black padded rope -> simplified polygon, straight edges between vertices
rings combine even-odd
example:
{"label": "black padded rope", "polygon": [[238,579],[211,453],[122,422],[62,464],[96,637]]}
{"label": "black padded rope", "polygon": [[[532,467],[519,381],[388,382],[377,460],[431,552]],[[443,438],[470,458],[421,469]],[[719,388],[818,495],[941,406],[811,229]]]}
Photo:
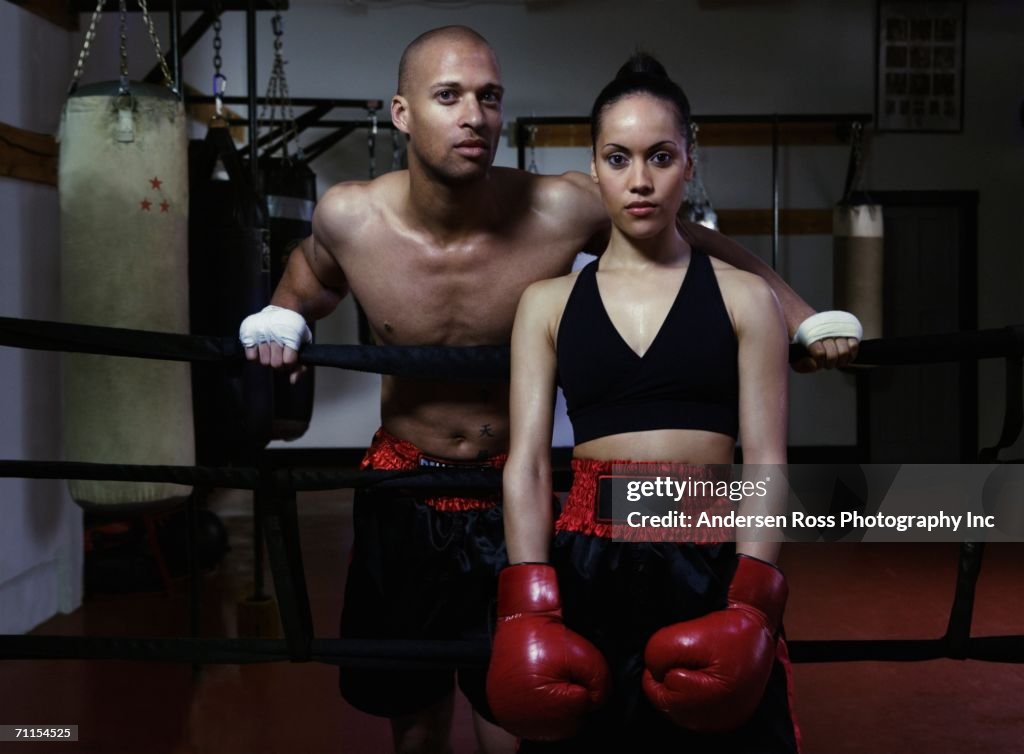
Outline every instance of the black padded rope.
{"label": "black padded rope", "polygon": [[[280,661],[314,661],[354,667],[395,668],[449,667],[486,664],[489,649],[486,642],[417,642],[316,639],[301,621],[292,626],[287,640],[36,636],[0,636],[0,657],[11,659],[75,658],[235,664]],[[494,489],[500,487],[500,471],[450,470],[344,472],[321,469],[255,468],[212,468],[15,461],[0,461],[0,477],[158,481],[275,492],[373,486],[404,489]],[[28,348],[183,361],[241,361],[244,351],[234,337],[204,337],[7,318],[0,318],[0,345]],[[304,363],[415,377],[452,380],[508,379],[508,349],[504,347],[445,348],[422,347],[309,346],[302,350]],[[792,641],[789,646],[794,662],[913,661],[950,657],[1014,663],[1024,663],[1024,636],[969,637],[969,623],[952,620],[962,609],[955,604],[950,629],[943,638],[911,640]],[[858,362],[863,365],[926,364],[1000,357],[1019,360],[1024,353],[1024,327],[862,342]],[[804,356],[804,348],[791,347],[791,361]],[[974,568],[963,574],[972,584],[977,575]],[[280,559],[291,560],[295,553],[282,551]],[[277,537],[288,548],[293,536]],[[304,611],[292,609],[301,618]]]}
{"label": "black padded rope", "polygon": [[259,482],[259,476],[255,469],[243,468],[218,468],[179,466],[113,464],[74,462],[0,460],[0,478],[118,481],[154,482],[236,489],[255,489]]}
{"label": "black padded rope", "polygon": [[[200,336],[4,317],[0,317],[0,345],[30,349],[169,360],[207,362],[244,360],[244,349],[235,336]],[[508,380],[510,350],[505,346],[371,346],[310,344],[302,349],[303,364],[426,379],[497,381]],[[901,365],[951,362],[1024,355],[1024,324],[988,330],[868,340],[861,343],[857,363],[863,366]],[[790,346],[789,360],[793,363],[806,356],[806,348],[795,344]]]}
{"label": "black padded rope", "polygon": [[[889,366],[945,363],[1024,355],[1024,324],[971,332],[959,332],[916,336],[894,337],[865,341],[860,344],[856,364],[863,366]],[[791,345],[791,361],[795,347]]]}
{"label": "black padded rope", "polygon": [[[159,661],[207,664],[247,664],[295,661],[285,639],[217,638],[5,635],[0,637],[0,654],[3,658],[27,660],[60,659]],[[489,657],[490,647],[488,641],[442,640],[409,641],[397,640],[313,639],[309,656],[302,659],[348,667],[410,669],[448,669],[471,666],[485,667]]]}
{"label": "black padded rope", "polygon": [[[242,638],[177,638],[76,636],[2,635],[0,639],[0,658],[24,660],[61,659],[155,661],[208,664],[248,664],[296,661],[285,640]],[[914,662],[949,658],[1017,664],[1024,663],[1024,636],[985,636],[968,638],[960,651],[952,651],[945,639],[792,640],[787,642],[790,658],[794,664],[876,661],[881,662]],[[400,669],[453,669],[459,667],[485,667],[489,659],[491,645],[485,640],[370,640],[313,638],[309,645],[309,653],[300,659],[351,668]]]}
{"label": "black padded rope", "polygon": [[[233,489],[255,490],[264,482],[259,471],[253,467],[223,468],[36,461],[0,460],[0,478],[159,482]],[[272,486],[282,490],[306,491],[372,487],[392,489],[455,491],[500,489],[501,485],[501,471],[496,469],[474,470],[448,469],[433,469],[393,471],[341,471],[312,468],[281,468],[269,473]]]}
{"label": "black padded rope", "polygon": [[244,350],[236,338],[190,335],[4,317],[0,321],[0,345],[29,349],[168,360],[174,361],[217,362],[229,358],[243,358]]}
{"label": "black padded rope", "polygon": [[[244,348],[235,336],[199,336],[3,317],[0,321],[0,345],[29,349],[192,362],[244,361]],[[312,366],[324,366],[406,377],[455,381],[499,381],[509,379],[509,349],[505,346],[471,346],[465,347],[320,345],[310,344],[302,349],[302,363]]]}

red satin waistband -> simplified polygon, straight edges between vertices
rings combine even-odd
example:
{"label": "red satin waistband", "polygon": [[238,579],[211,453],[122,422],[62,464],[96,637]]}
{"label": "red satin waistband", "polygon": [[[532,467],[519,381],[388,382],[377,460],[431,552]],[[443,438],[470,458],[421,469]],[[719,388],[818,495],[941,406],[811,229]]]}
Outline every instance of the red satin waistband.
{"label": "red satin waistband", "polygon": [[[380,428],[374,435],[373,440],[360,465],[360,470],[414,470],[422,468],[503,468],[507,459],[507,454],[498,454],[479,461],[456,461],[435,457],[424,453],[413,443],[403,440]],[[500,502],[501,497],[499,491],[475,498],[458,496],[432,496],[423,499],[424,504],[443,511],[457,511],[492,508]]]}
{"label": "red satin waistband", "polygon": [[[701,544],[711,544],[734,539],[732,530],[707,526],[669,527],[630,526],[623,522],[613,522],[599,519],[598,512],[600,481],[603,477],[658,477],[687,478],[703,481],[718,481],[727,479],[724,466],[689,465],[676,462],[648,462],[620,460],[572,459],[573,483],[561,514],[555,524],[556,531],[566,531],[626,541],[649,542],[687,542]],[[679,511],[691,515],[695,522],[697,513],[705,511],[711,515],[726,514],[735,507],[727,498],[709,498],[705,496],[687,495],[678,501]]]}

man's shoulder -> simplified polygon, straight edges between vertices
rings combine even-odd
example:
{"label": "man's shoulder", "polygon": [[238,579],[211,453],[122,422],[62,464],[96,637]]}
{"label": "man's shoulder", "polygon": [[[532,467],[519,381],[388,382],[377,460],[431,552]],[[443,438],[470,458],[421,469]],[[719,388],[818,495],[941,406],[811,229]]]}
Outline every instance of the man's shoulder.
{"label": "man's shoulder", "polygon": [[372,180],[360,181],[346,181],[335,184],[324,193],[317,204],[333,211],[354,211],[362,208],[367,204],[382,204],[392,201],[397,201],[396,195],[400,186],[407,185],[406,171],[393,171]]}
{"label": "man's shoulder", "polygon": [[541,175],[518,169],[495,167],[492,174],[495,180],[507,191],[530,196],[536,202],[583,202],[592,201],[595,194],[589,177],[577,171],[572,171],[557,175]]}
{"label": "man's shoulder", "polygon": [[345,235],[389,208],[397,207],[400,188],[408,183],[403,178],[406,171],[395,171],[372,180],[362,181],[347,181],[335,184],[322,195],[318,201],[314,215],[314,231],[332,238]]}

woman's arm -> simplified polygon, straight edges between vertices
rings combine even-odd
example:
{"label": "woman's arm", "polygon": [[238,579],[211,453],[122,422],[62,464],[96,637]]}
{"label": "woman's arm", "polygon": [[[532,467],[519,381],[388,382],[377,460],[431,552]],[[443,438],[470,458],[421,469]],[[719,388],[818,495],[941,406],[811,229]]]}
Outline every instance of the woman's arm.
{"label": "woman's arm", "polygon": [[552,537],[552,510],[550,456],[556,369],[554,333],[564,297],[566,277],[530,285],[520,300],[512,335],[512,363],[510,409],[511,429],[510,454],[504,473],[504,521],[509,564],[500,573],[498,583],[497,618],[487,679],[487,694],[492,713],[503,728],[522,738],[557,740],[575,735],[589,715],[606,702],[610,687],[607,663],[598,648],[563,624],[557,573],[547,562]]}
{"label": "woman's arm", "polygon": [[[788,339],[780,305],[768,285],[762,279],[744,275],[738,291],[743,294],[732,298],[738,344],[740,437],[743,453],[744,480],[758,482],[769,476],[774,477],[767,487],[769,494],[763,498],[751,498],[741,504],[739,513],[746,515],[771,515],[784,513],[786,504],[786,484],[782,475],[786,461],[786,447],[788,404]],[[757,541],[772,538],[770,530],[756,529],[747,536],[742,530],[737,530],[737,552],[774,563],[779,553],[779,541]]]}
{"label": "woman's arm", "polygon": [[504,523],[508,557],[511,564],[526,562],[547,562],[552,532],[552,502],[550,457],[556,377],[556,365],[554,339],[556,296],[560,289],[560,280],[537,282],[525,291],[519,303],[511,340],[510,435],[509,457],[504,472]]}

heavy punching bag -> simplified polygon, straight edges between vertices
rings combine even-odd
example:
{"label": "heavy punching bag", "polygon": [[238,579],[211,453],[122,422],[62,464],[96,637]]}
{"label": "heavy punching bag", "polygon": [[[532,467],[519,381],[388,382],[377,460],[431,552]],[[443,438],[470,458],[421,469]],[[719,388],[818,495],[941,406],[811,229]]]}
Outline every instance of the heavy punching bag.
{"label": "heavy punching bag", "polygon": [[863,193],[856,190],[861,179],[864,160],[863,128],[855,122],[852,134],[851,156],[843,198],[833,210],[834,261],[833,287],[835,308],[853,313],[862,322],[864,339],[880,338],[883,334],[884,238],[883,207],[873,202]]}
{"label": "heavy punching bag", "polygon": [[[120,82],[76,86],[88,49],[89,34],[61,117],[58,186],[60,203],[62,299],[65,320],[75,323],[181,333],[188,333],[188,197],[186,116],[165,67],[165,86],[129,82],[124,58]],[[185,363],[76,354],[68,354],[64,361],[64,434],[68,460],[120,464],[193,465],[195,461],[189,365]],[[156,508],[173,506],[190,493],[191,487],[176,484],[97,481],[70,481],[71,496],[86,509]]]}
{"label": "heavy punching bag", "polygon": [[[262,193],[266,198],[269,220],[269,240],[271,260],[270,275],[271,291],[276,287],[282,276],[290,253],[303,240],[312,234],[312,218],[316,200],[316,176],[299,154],[293,157],[264,157],[260,158]],[[274,412],[272,426],[273,439],[293,440],[302,436],[309,427],[314,402],[315,370],[310,368],[295,385],[291,384],[286,373],[277,373],[274,378]],[[309,323],[310,329],[315,334],[315,323]]]}
{"label": "heavy punching bag", "polygon": [[[204,140],[191,142],[189,153],[191,205],[190,228],[190,264],[192,331],[196,334],[237,337],[239,324],[246,315],[259,311],[270,302],[270,258],[266,207],[226,128],[211,126]],[[248,463],[270,441],[273,416],[273,372],[257,363],[236,362],[229,364],[193,364],[193,377],[197,454],[201,466]]]}
{"label": "heavy punching bag", "polygon": [[[260,139],[260,144],[268,144],[260,160],[261,191],[266,200],[269,219],[269,241],[271,253],[271,291],[279,284],[292,249],[312,234],[312,219],[317,197],[315,175],[308,165],[298,140],[299,129],[290,98],[283,55],[284,21],[279,9],[272,18],[274,41],[274,58],[265,99],[269,107],[269,119],[265,109],[260,116],[260,121],[269,121],[273,127],[270,134]],[[288,375],[282,372],[274,376],[274,408],[272,435],[273,439],[293,440],[302,436],[308,428],[311,418],[314,398],[315,370],[309,369],[295,385],[291,384]],[[315,323],[309,323],[310,330],[315,335]],[[280,149],[280,157],[273,156]]]}

